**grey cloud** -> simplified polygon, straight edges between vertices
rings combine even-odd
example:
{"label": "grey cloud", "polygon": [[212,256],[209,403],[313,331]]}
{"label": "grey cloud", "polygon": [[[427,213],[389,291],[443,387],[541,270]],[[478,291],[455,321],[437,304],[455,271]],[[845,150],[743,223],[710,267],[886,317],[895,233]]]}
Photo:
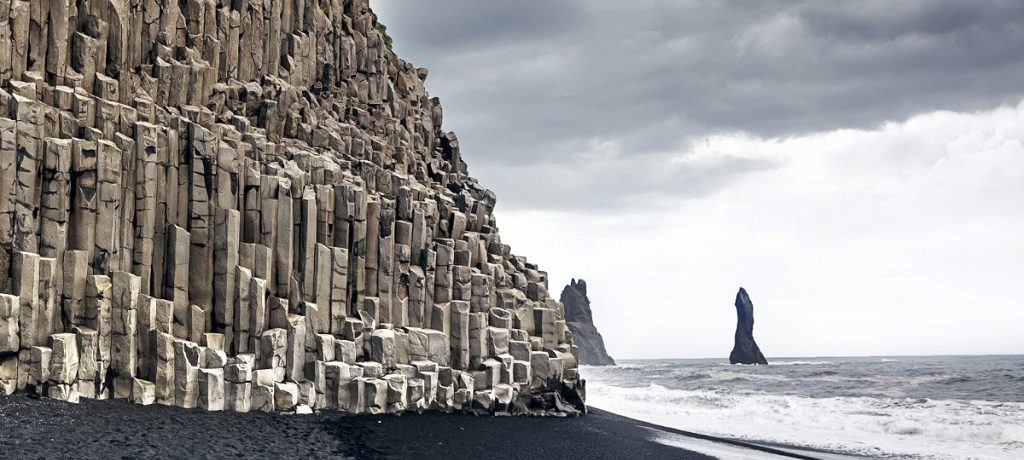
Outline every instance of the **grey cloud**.
{"label": "grey cloud", "polygon": [[[593,199],[611,187],[592,176],[602,170],[588,167],[585,146],[594,140],[618,143],[628,161],[606,164],[617,173],[603,179],[615,181],[623,203],[641,200],[653,192],[684,198],[711,192],[751,170],[739,163],[723,168],[673,170],[671,175],[660,174],[658,166],[694,138],[719,132],[742,131],[762,136],[788,136],[835,128],[870,127],[932,109],[975,110],[1018,101],[1023,93],[1018,77],[1024,73],[1024,3],[1007,1],[799,2],[708,2],[653,0],[541,1],[493,2],[474,0],[414,1],[374,0],[373,4],[395,40],[396,51],[410,62],[432,69],[427,88],[444,100],[446,127],[458,132],[471,171],[502,197],[502,206],[608,208],[610,201]],[[527,170],[529,178],[513,176]]]}
{"label": "grey cloud", "polygon": [[572,1],[560,0],[524,0],[512,2],[486,2],[459,0],[432,0],[428,1],[374,1],[372,5],[376,12],[388,20],[387,25],[396,30],[397,35],[412,38],[405,46],[411,53],[459,50],[463,51],[508,41],[529,40],[538,40],[558,34],[577,20],[581,11]]}
{"label": "grey cloud", "polygon": [[703,198],[727,187],[747,173],[773,169],[779,166],[778,161],[765,158],[752,158],[724,155],[684,164],[675,163],[665,155],[648,155],[644,156],[620,156],[612,158],[585,159],[570,165],[548,162],[539,164],[501,165],[486,164],[480,168],[480,175],[489,179],[487,185],[506,192],[498,196],[499,209],[544,209],[583,214],[614,214],[621,210],[671,210],[682,200]]}

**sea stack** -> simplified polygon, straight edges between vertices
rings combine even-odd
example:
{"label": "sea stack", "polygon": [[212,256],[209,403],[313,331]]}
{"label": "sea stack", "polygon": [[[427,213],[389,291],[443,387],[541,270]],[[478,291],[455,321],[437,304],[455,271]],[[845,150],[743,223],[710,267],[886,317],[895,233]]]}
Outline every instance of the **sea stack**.
{"label": "sea stack", "polygon": [[367,0],[322,1],[17,1],[0,2],[0,133],[0,395],[20,390],[64,401],[111,398],[208,410],[309,412],[316,409],[367,415],[422,411],[566,415],[582,412],[584,391],[562,305],[548,295],[548,275],[503,242],[493,213],[497,197],[469,174],[456,134],[443,129],[441,103],[425,91],[428,72],[399,58]]}
{"label": "sea stack", "polygon": [[735,333],[735,342],[734,347],[730,355],[730,364],[760,364],[767,365],[768,363],[760,350],[753,337],[753,327],[754,323],[753,310],[753,305],[745,289],[740,288],[735,301],[735,305],[737,313],[737,325]]}
{"label": "sea stack", "polygon": [[579,351],[580,364],[591,365],[615,365],[614,361],[606,351],[603,339],[593,323],[593,317],[589,299],[587,295],[587,286],[585,280],[574,280],[562,290],[560,301],[564,304],[567,325],[572,334]]}

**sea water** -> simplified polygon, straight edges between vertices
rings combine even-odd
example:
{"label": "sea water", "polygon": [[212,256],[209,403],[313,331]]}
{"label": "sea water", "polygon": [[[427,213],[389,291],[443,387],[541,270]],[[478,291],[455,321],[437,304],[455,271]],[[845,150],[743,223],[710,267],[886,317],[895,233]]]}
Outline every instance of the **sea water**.
{"label": "sea water", "polygon": [[1024,459],[1024,355],[994,356],[822,358],[771,358],[769,366],[730,365],[724,360],[627,360],[614,367],[584,366],[581,372],[587,380],[587,404],[633,418],[679,429],[758,442],[799,446],[858,456],[933,459]]}

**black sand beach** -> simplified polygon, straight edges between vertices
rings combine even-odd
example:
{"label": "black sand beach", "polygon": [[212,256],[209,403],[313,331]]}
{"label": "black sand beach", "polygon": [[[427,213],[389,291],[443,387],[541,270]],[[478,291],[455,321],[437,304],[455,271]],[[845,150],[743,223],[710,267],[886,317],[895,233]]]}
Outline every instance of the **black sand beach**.
{"label": "black sand beach", "polygon": [[483,417],[439,414],[353,417],[330,413],[307,416],[260,413],[205,412],[160,406],[139,407],[124,401],[83,401],[77,405],[42,399],[33,399],[24,394],[0,398],[0,450],[6,458],[207,458],[247,457],[273,458],[290,457],[423,458],[648,458],[698,459],[709,457],[654,442],[650,430],[629,419],[598,410],[579,418]]}

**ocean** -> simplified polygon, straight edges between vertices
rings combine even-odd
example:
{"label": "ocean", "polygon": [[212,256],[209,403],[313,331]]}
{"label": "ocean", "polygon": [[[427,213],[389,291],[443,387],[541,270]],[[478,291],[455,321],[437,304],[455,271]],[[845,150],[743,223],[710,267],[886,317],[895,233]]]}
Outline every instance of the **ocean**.
{"label": "ocean", "polygon": [[872,357],[840,358],[769,358],[770,366],[731,365],[725,360],[627,360],[614,367],[584,366],[581,372],[587,380],[587,404],[636,419],[693,432],[775,445],[799,446],[843,455],[882,458],[945,459],[1024,459],[1024,355],[1000,356]]}

